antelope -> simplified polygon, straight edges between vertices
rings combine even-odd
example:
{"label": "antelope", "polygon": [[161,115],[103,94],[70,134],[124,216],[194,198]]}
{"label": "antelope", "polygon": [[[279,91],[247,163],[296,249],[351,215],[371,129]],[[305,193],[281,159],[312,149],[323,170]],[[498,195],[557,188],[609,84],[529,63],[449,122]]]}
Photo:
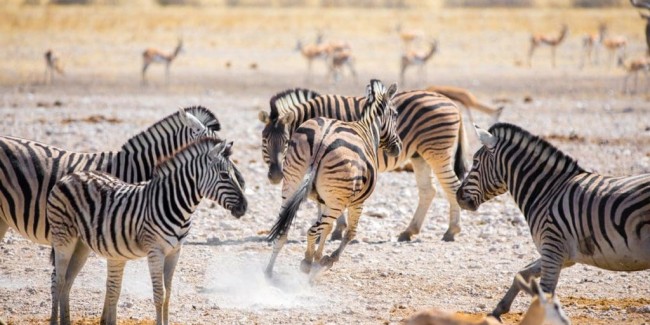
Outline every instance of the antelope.
{"label": "antelope", "polygon": [[45,76],[45,83],[50,84],[54,78],[54,74],[57,73],[64,77],[64,71],[61,64],[59,58],[55,55],[51,49],[48,49],[44,55],[46,65]]}
{"label": "antelope", "polygon": [[623,94],[628,93],[627,82],[630,76],[634,73],[634,91],[630,92],[630,94],[635,93],[637,89],[638,77],[639,72],[643,71],[645,76],[646,84],[646,92],[647,92],[650,81],[648,78],[648,73],[650,70],[650,58],[646,57],[641,57],[625,61],[620,55],[617,62],[618,66],[623,68],[627,73],[624,79],[623,86]]}
{"label": "antelope", "polygon": [[[555,295],[550,296],[543,292],[538,282],[532,278],[530,284],[524,280],[522,276],[518,275],[516,281],[521,289],[533,297],[533,301],[521,320],[518,324],[523,325],[541,325],[547,323],[555,325],[570,325],[570,321],[562,309],[558,299]],[[457,314],[453,314],[435,309],[431,309],[417,314],[408,320],[406,325],[499,325],[502,323],[493,316],[488,316],[480,320],[471,321]]]}
{"label": "antelope", "polygon": [[583,46],[583,54],[580,66],[580,69],[584,67],[586,61],[589,61],[589,63],[594,64],[594,63],[598,64],[598,54],[600,46],[602,46],[607,30],[607,26],[605,23],[601,23],[598,28],[598,32],[588,34],[583,36],[582,42]]}
{"label": "antelope", "polygon": [[420,51],[409,50],[404,53],[401,58],[400,67],[400,83],[404,85],[404,76],[406,69],[410,66],[414,65],[419,67],[419,75],[421,79],[426,76],[426,70],[424,69],[425,65],[437,51],[438,47],[438,43],[437,40],[432,40],[430,43],[430,47],[428,51],[424,52]]}
{"label": "antelope", "polygon": [[328,45],[322,42],[322,34],[318,33],[315,44],[304,44],[298,39],[295,50],[300,52],[303,57],[307,60],[308,69],[306,77],[307,81],[311,78],[312,72],[312,64],[314,60],[318,59],[327,60],[329,48]]}
{"label": "antelope", "polygon": [[532,57],[536,48],[543,45],[547,45],[551,47],[552,61],[552,66],[555,67],[556,65],[555,55],[556,51],[556,47],[562,43],[566,37],[568,30],[568,26],[565,24],[563,24],[560,32],[557,36],[553,36],[546,34],[532,34],[530,41],[530,48],[528,54],[528,67],[532,66]]}
{"label": "antelope", "polygon": [[473,126],[474,122],[471,112],[471,109],[475,109],[491,116],[493,120],[492,124],[497,122],[504,108],[503,106],[496,108],[478,102],[475,96],[466,89],[450,86],[429,86],[425,91],[436,92],[445,96],[457,102],[460,102],[465,108]]}
{"label": "antelope", "polygon": [[329,73],[332,77],[334,83],[338,82],[339,78],[339,73],[342,72],[344,66],[347,66],[355,81],[357,80],[357,75],[356,71],[354,67],[354,59],[349,48],[343,48],[339,50],[333,51],[330,53],[328,61],[329,65]]}
{"label": "antelope", "polygon": [[172,53],[168,54],[162,52],[158,50],[153,48],[149,48],[145,50],[142,54],[143,59],[142,74],[142,83],[145,84],[147,83],[145,76],[147,70],[150,64],[155,63],[165,63],[165,79],[167,84],[169,81],[169,70],[171,64],[182,51],[183,43],[182,39],[179,39],[177,45],[175,49]]}
{"label": "antelope", "polygon": [[[650,15],[642,13],[639,13],[641,18],[646,20],[646,24],[645,33],[647,49],[647,54],[650,55]],[[650,10],[650,1],[645,0],[647,1],[630,0],[631,3],[634,7],[642,9]]]}
{"label": "antelope", "polygon": [[627,44],[627,39],[622,36],[615,36],[611,37],[608,37],[603,40],[603,45],[607,50],[609,54],[609,64],[611,65],[612,60],[616,57],[621,57],[625,55],[625,51]]}

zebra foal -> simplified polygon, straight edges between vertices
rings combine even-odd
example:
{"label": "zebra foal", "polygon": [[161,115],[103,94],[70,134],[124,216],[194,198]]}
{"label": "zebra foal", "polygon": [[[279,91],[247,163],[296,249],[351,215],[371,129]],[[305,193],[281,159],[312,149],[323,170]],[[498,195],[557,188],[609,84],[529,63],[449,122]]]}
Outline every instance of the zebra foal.
{"label": "zebra foal", "polygon": [[[379,148],[377,171],[382,172],[394,170],[409,160],[413,163],[419,198],[417,208],[408,227],[399,236],[398,241],[409,241],[420,231],[429,208],[436,193],[433,183],[432,172],[437,176],[450,204],[448,229],[443,236],[443,241],[453,241],[456,234],[460,232],[460,208],[456,202],[455,195],[466,170],[463,156],[466,145],[466,141],[459,109],[449,98],[431,92],[415,90],[397,93],[391,100],[397,112],[397,131],[403,143],[403,150],[398,156],[392,157]],[[324,117],[347,121],[357,121],[364,115],[365,98],[334,95],[322,95],[307,89],[296,88],[284,91],[273,96],[270,101],[270,113],[262,111],[258,117],[265,125],[262,134],[262,155],[269,167],[268,178],[274,184],[279,183],[283,176],[283,160],[288,141],[301,124],[311,118]],[[338,219],[337,227],[332,234],[333,239],[341,238],[342,231],[346,228],[344,217]]]}
{"label": "zebra foal", "polygon": [[220,142],[214,139],[204,138],[190,144],[169,158],[155,165],[151,181],[133,184],[124,182],[113,176],[102,172],[78,172],[67,175],[55,184],[48,198],[47,217],[50,223],[56,278],[52,301],[51,324],[56,324],[59,307],[61,324],[70,324],[69,301],[69,292],[78,272],[70,272],[70,267],[75,270],[81,269],[91,251],[107,259],[106,295],[101,320],[101,324],[115,324],[117,320],[116,311],[124,268],[127,261],[147,256],[153,288],[156,313],[156,324],[168,324],[169,302],[173,275],[183,243],[191,227],[192,214],[203,196],[216,201],[238,218],[246,212],[247,203],[230,159],[232,143]]}
{"label": "zebra foal", "polygon": [[[370,196],[375,187],[377,174],[377,151],[380,146],[387,155],[396,156],[401,152],[402,143],[396,131],[396,113],[390,101],[396,91],[395,83],[387,90],[379,80],[371,80],[367,90],[366,108],[361,119],[355,122],[347,122],[324,118],[311,119],[301,125],[294,133],[289,144],[283,176],[283,205],[277,221],[268,236],[269,240],[275,240],[272,256],[266,270],[267,276],[271,277],[273,267],[278,254],[287,240],[288,231],[302,201],[309,197],[318,202],[320,214],[317,220],[309,230],[305,258],[300,265],[303,272],[310,272],[313,261],[321,263],[312,275],[329,268],[336,262],[346,246],[354,237],[364,201]],[[348,219],[349,225],[338,249],[329,256],[322,257],[325,241],[331,231],[334,220],[347,208],[349,214]],[[318,250],[314,251],[317,238],[320,238]]]}
{"label": "zebra foal", "polygon": [[[530,229],[533,240],[541,257],[518,272],[527,281],[532,277],[541,277],[541,286],[545,292],[554,293],[557,285],[561,269],[579,263],[586,264],[613,271],[636,271],[650,269],[650,174],[626,177],[611,177],[584,170],[574,159],[565,154],[543,139],[533,135],[517,126],[498,122],[487,131],[476,128],[483,146],[474,156],[473,166],[457,193],[457,199],[463,209],[475,210],[484,202],[509,191],[525,217]],[[516,280],[491,314],[497,317],[507,312],[520,289]]]}

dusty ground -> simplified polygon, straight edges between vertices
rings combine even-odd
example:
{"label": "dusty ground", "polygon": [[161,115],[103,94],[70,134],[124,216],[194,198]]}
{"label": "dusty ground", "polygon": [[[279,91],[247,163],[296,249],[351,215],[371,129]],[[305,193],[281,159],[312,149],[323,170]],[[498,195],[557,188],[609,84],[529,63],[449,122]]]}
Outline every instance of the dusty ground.
{"label": "dusty ground", "polygon": [[[412,173],[382,174],[378,188],[366,205],[368,211],[385,212],[385,218],[362,217],[357,244],[349,246],[339,263],[311,286],[298,269],[305,245],[305,232],[316,211],[312,203],[305,204],[294,224],[291,240],[279,258],[276,279],[268,282],[261,273],[271,250],[263,235],[273,224],[280,206],[279,187],[268,184],[260,150],[261,125],[255,116],[273,94],[288,87],[307,86],[323,92],[359,95],[370,76],[389,82],[396,81],[399,46],[393,28],[398,20],[440,39],[441,51],[427,68],[427,82],[416,83],[412,77],[404,88],[420,87],[430,83],[470,87],[483,102],[506,101],[502,119],[544,136],[592,170],[615,175],[650,173],[650,104],[645,94],[626,96],[620,94],[623,73],[611,63],[578,70],[580,33],[596,28],[598,21],[608,21],[612,30],[628,37],[630,56],[643,52],[642,24],[634,10],[567,11],[446,10],[441,12],[376,10],[371,12],[302,10],[204,9],[39,8],[0,8],[0,133],[28,138],[79,151],[110,150],[177,107],[201,104],[215,111],[223,124],[223,137],[235,140],[235,157],[248,183],[249,212],[240,220],[233,219],[222,209],[202,205],[176,272],[171,307],[171,321],[180,324],[258,324],[398,323],[417,310],[434,307],[476,315],[487,314],[504,294],[516,271],[538,257],[519,211],[508,196],[502,196],[473,213],[462,212],[463,231],[452,244],[439,241],[446,228],[447,204],[441,195],[435,198],[421,235],[412,243],[396,243],[397,236],[406,226],[417,204],[417,191]],[[616,273],[579,265],[563,271],[557,291],[566,311],[575,324],[650,324],[650,272]],[[10,230],[0,246],[0,318],[15,324],[45,323],[49,317],[49,249],[32,244]],[[304,81],[305,64],[296,52],[291,51],[298,37],[311,41],[317,28],[324,29],[328,38],[348,39],[356,53],[359,82],[347,78],[334,87],[322,79],[325,70],[317,62],[314,81]],[[149,323],[155,315],[145,260],[129,263],[117,314],[122,324]],[[97,323],[102,310],[105,261],[91,256],[72,290],[72,314],[79,324]],[[558,68],[551,70],[548,49],[539,49],[532,69],[520,67],[530,31],[557,29],[560,22],[568,22],[573,32],[558,51]],[[171,50],[180,34],[185,40],[186,50],[172,66],[172,82],[165,86],[161,66],[150,68],[151,86],[141,87],[139,78],[140,52],[149,45]],[[48,86],[42,84],[42,54],[48,47],[60,53],[68,74]],[[531,300],[521,294],[505,321],[515,322]],[[485,125],[488,119],[475,112],[478,122]],[[473,150],[477,141],[470,135]]]}

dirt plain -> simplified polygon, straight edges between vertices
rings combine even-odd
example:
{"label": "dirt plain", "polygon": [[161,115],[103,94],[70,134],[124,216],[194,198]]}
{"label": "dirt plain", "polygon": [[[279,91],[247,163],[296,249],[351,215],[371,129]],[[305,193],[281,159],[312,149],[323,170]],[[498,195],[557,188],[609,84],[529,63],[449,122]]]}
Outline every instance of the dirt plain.
{"label": "dirt plain", "polygon": [[[280,207],[280,188],[268,183],[260,149],[262,124],[256,118],[273,94],[290,87],[309,87],[324,93],[359,95],[370,77],[377,77],[388,83],[397,81],[400,46],[394,27],[399,22],[439,39],[441,50],[427,67],[426,82],[409,70],[403,89],[418,88],[431,84],[454,85],[471,89],[481,101],[506,107],[500,121],[515,123],[544,137],[574,157],[586,168],[612,175],[650,173],[650,105],[643,78],[637,95],[621,95],[623,72],[601,51],[601,65],[579,68],[582,33],[595,30],[600,20],[608,23],[612,32],[627,36],[629,57],[644,53],[643,22],[633,9],[570,10],[566,9],[422,9],[388,10],[243,8],[74,7],[13,7],[0,7],[0,134],[28,138],[76,151],[114,150],[136,133],[179,107],[202,105],[214,110],[223,125],[222,137],[235,141],[234,156],[247,181],[248,213],[238,221],[221,208],[205,203],[200,206],[174,278],[170,320],[176,324],[398,324],[417,310],[432,307],[462,312],[478,318],[490,311],[506,291],[516,271],[538,257],[522,215],[507,194],[485,204],[476,213],[462,212],[462,232],[452,244],[440,241],[447,224],[448,204],[440,193],[434,200],[421,234],[410,244],[395,241],[410,220],[418,198],[413,173],[385,173],[367,206],[359,227],[358,243],[349,246],[340,262],[311,286],[298,268],[305,246],[305,233],[315,214],[315,205],[304,203],[293,227],[289,243],[279,257],[274,281],[266,280],[262,271],[272,250],[263,237],[275,220]],[[580,265],[563,270],[557,293],[574,324],[650,324],[650,272],[618,273]],[[35,245],[10,230],[0,244],[0,318],[12,324],[40,324],[49,321],[49,247]],[[353,47],[359,77],[357,81],[347,76],[335,86],[325,79],[324,64],[316,62],[313,80],[305,80],[306,64],[294,49],[297,38],[311,41],[320,29],[327,39],[346,39]],[[120,324],[148,324],[155,315],[146,262],[139,259],[128,264],[118,311]],[[105,261],[92,255],[72,289],[72,313],[75,324],[97,324],[103,304]],[[558,67],[551,68],[548,48],[538,49],[531,69],[523,66],[530,31],[556,31],[564,21],[572,28],[566,43],[558,48]],[[171,51],[178,37],[185,41],[185,50],[172,65],[172,79],[165,85],[162,66],[151,67],[148,87],[140,84],[141,53],[148,45]],[[59,53],[67,74],[48,85],[43,84],[43,52],[49,47]],[[515,324],[531,300],[521,293],[504,321]],[[487,125],[489,118],[474,112],[478,124]],[[478,147],[476,139],[469,133],[472,152]]]}

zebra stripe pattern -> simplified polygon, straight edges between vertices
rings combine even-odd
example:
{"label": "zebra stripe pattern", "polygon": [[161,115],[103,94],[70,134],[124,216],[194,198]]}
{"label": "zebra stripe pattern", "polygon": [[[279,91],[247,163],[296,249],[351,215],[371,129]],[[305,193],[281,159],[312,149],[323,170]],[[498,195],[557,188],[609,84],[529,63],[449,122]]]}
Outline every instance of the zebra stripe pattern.
{"label": "zebra stripe pattern", "polygon": [[116,306],[119,296],[123,271],[126,261],[147,256],[154,290],[157,324],[168,324],[168,309],[172,277],[182,244],[190,228],[192,220],[191,215],[203,197],[214,200],[240,218],[247,210],[247,203],[230,159],[232,143],[227,144],[216,139],[204,138],[189,145],[155,167],[151,181],[133,184],[127,183],[107,173],[92,171],[75,172],[64,177],[54,186],[48,198],[47,216],[51,226],[52,245],[55,251],[56,290],[54,290],[51,323],[56,324],[58,306],[62,324],[70,324],[69,293],[74,279],[83,265],[90,251],[108,259],[107,293],[101,323],[106,324],[116,324]]}
{"label": "zebra stripe pattern", "polygon": [[81,153],[67,151],[38,142],[12,137],[0,137],[0,241],[9,227],[36,243],[49,245],[49,225],[45,216],[45,210],[47,195],[56,182],[65,175],[75,171],[86,170],[105,171],[129,183],[140,182],[151,178],[153,169],[157,162],[170,155],[190,142],[203,136],[216,137],[216,133],[220,128],[220,123],[212,112],[202,107],[188,107],[166,117],[126,142],[119,151],[92,153]]}
{"label": "zebra stripe pattern", "polygon": [[[348,243],[354,238],[364,202],[374,190],[377,173],[377,149],[382,147],[387,155],[395,156],[400,154],[402,144],[397,134],[396,125],[396,113],[390,100],[396,91],[395,83],[387,90],[379,80],[371,80],[367,92],[366,108],[361,119],[354,122],[346,122],[321,117],[309,120],[301,125],[292,136],[289,146],[283,182],[283,206],[278,219],[269,235],[269,240],[276,240],[271,259],[267,267],[267,275],[271,277],[273,266],[278,254],[287,239],[287,233],[301,202],[310,197],[319,203],[320,217],[309,230],[305,258],[302,263],[302,271],[309,272],[313,261],[320,262],[314,273],[330,268],[339,257]],[[326,239],[332,229],[333,222],[347,207],[350,224],[338,249],[329,256],[322,257],[325,240],[320,240],[318,251],[315,252],[315,243],[317,238]]]}
{"label": "zebra stripe pattern", "polygon": [[[450,204],[449,226],[443,237],[444,241],[453,241],[456,234],[460,232],[460,209],[455,199],[455,194],[465,173],[465,163],[463,157],[466,141],[459,109],[450,99],[435,93],[423,91],[407,91],[396,94],[393,101],[398,114],[397,119],[398,133],[404,145],[401,154],[393,158],[380,149],[378,157],[378,171],[383,172],[392,170],[402,165],[410,159],[413,163],[419,194],[418,206],[408,227],[399,236],[399,241],[407,241],[419,233],[436,192],[431,175],[433,171],[440,183]],[[262,151],[264,159],[269,166],[268,177],[272,183],[279,183],[283,176],[282,163],[288,140],[299,126],[308,119],[322,116],[347,121],[354,121],[362,117],[366,98],[331,95],[320,96],[315,92],[304,89],[291,89],[278,94],[270,100],[270,113],[260,111],[259,118],[265,125],[262,135]],[[341,230],[345,227],[344,218],[340,218],[338,226],[332,237],[340,238]]]}
{"label": "zebra stripe pattern", "polygon": [[[475,210],[485,201],[509,191],[524,215],[531,230],[532,237],[541,257],[518,272],[526,279],[541,276],[541,285],[545,292],[554,293],[562,268],[578,263],[586,264],[614,271],[634,271],[650,269],[650,174],[627,177],[610,177],[587,171],[580,167],[576,161],[540,137],[535,136],[515,125],[498,122],[487,131],[479,129],[478,134],[484,146],[475,154],[472,168],[456,195],[463,209]],[[519,290],[514,283],[492,313],[497,317],[508,311]]]}

